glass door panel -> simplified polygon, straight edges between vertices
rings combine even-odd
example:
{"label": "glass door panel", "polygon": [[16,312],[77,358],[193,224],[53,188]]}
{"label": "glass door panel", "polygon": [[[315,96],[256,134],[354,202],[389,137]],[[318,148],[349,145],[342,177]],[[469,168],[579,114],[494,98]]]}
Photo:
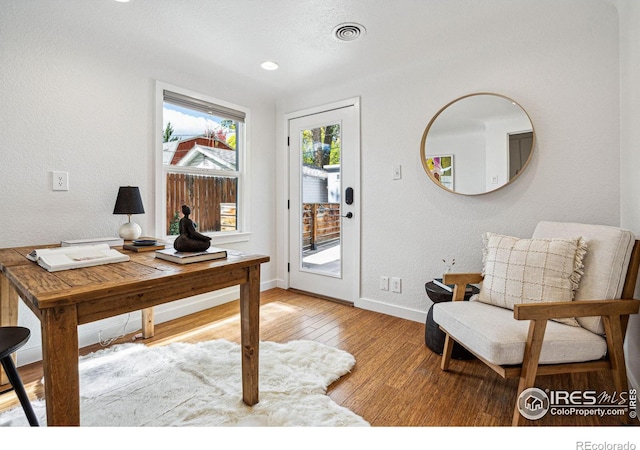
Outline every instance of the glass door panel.
{"label": "glass door panel", "polygon": [[300,130],[300,184],[301,190],[300,203],[300,259],[300,269],[324,275],[338,277],[342,277],[341,239],[341,161],[341,123],[332,123],[326,125]]}

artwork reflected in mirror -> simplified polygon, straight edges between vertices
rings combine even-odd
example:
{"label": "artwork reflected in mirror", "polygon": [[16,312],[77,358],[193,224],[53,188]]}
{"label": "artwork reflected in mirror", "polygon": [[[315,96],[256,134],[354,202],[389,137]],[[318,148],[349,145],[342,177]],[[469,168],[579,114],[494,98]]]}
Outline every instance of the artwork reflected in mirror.
{"label": "artwork reflected in mirror", "polygon": [[443,186],[451,190],[454,190],[454,186],[453,155],[444,155],[442,156],[426,156],[426,162],[427,166],[430,171],[432,176]]}
{"label": "artwork reflected in mirror", "polygon": [[455,100],[446,105],[431,119],[424,132],[421,144],[421,161],[429,178],[440,187],[448,191],[465,195],[479,195],[497,190],[513,182],[526,168],[532,156],[535,143],[535,134],[531,120],[523,108],[512,99],[498,94],[480,93],[465,96]]}

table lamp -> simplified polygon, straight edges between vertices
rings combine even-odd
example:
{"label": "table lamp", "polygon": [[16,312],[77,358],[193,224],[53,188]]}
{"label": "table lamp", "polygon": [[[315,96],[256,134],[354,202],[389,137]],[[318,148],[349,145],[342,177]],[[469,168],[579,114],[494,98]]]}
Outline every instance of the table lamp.
{"label": "table lamp", "polygon": [[113,214],[124,214],[128,215],[128,222],[123,224],[119,230],[119,236],[126,240],[134,240],[140,237],[142,231],[140,226],[136,223],[132,223],[130,219],[132,214],[144,214],[144,209],[140,194],[138,187],[125,186],[127,187],[120,187],[117,197],[114,209]]}

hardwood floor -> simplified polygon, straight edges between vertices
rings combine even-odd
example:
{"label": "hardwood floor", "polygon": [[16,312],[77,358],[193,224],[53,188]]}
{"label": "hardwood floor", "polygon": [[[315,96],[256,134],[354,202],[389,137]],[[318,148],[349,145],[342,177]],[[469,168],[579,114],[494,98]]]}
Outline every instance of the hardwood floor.
{"label": "hardwood floor", "polygon": [[[352,371],[329,387],[328,393],[334,401],[360,415],[373,426],[389,427],[456,426],[510,426],[517,384],[517,380],[504,380],[476,360],[453,361],[450,372],[440,371],[440,357],[424,345],[424,324],[401,319],[336,303],[295,292],[274,289],[261,293],[261,340],[283,342],[299,339],[313,340],[348,351],[356,358],[356,365]],[[193,342],[221,338],[239,342],[239,305],[237,301],[156,326],[156,337],[143,341],[148,345],[163,345],[174,341]],[[538,377],[537,388],[556,390],[590,390],[613,392],[613,386],[604,373]],[[617,426],[621,423],[614,417],[553,416],[548,414],[543,419],[527,424],[533,426]],[[30,396],[43,395],[39,381],[42,376],[41,363],[36,363],[19,368]],[[18,405],[13,392],[0,394],[0,411]],[[87,354],[102,347],[96,345],[81,349],[81,354]],[[131,342],[132,334],[115,342]]]}

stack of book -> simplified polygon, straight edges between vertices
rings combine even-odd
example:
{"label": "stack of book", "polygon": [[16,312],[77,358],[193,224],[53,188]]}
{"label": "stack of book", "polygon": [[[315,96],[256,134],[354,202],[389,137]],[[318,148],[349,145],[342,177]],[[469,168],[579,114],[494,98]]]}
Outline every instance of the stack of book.
{"label": "stack of book", "polygon": [[180,264],[185,264],[203,261],[227,258],[227,250],[215,247],[211,247],[206,250],[201,252],[179,252],[172,248],[167,248],[163,250],[157,250],[155,253],[156,258],[165,260]]}
{"label": "stack of book", "polygon": [[141,238],[131,241],[127,241],[123,246],[124,249],[136,252],[144,252],[160,250],[164,249],[166,246],[164,243],[155,238]]}

